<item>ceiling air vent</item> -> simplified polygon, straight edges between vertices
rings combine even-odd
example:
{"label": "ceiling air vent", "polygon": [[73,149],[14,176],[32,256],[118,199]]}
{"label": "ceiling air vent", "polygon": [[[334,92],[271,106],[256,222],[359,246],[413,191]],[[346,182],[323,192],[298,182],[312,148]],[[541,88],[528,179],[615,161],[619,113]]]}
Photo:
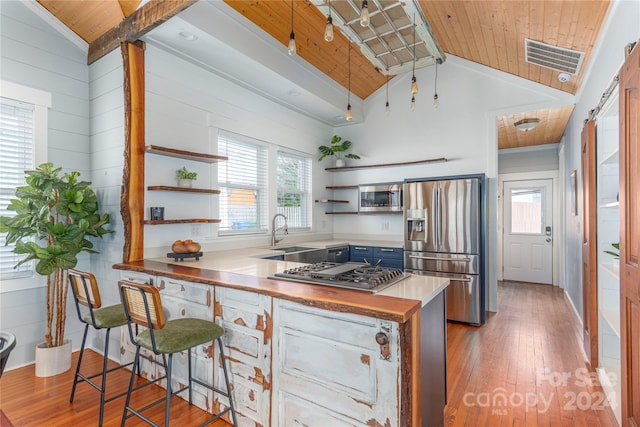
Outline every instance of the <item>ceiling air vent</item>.
{"label": "ceiling air vent", "polygon": [[584,57],[584,52],[576,51],[555,46],[529,39],[525,39],[525,58],[526,62],[534,64],[562,72],[566,72],[575,75],[578,73]]}

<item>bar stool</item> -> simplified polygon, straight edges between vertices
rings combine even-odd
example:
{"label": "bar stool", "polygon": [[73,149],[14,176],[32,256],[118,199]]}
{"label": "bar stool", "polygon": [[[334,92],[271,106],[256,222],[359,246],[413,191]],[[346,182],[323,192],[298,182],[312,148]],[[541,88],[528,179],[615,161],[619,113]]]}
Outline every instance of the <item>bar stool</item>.
{"label": "bar stool", "polygon": [[[128,324],[122,304],[103,307],[96,278],[93,274],[72,269],[68,271],[69,282],[74,298],[78,317],[81,322],[85,323],[85,327],[73,385],[69,401],[73,403],[76,387],[79,382],[86,382],[100,392],[100,400],[99,427],[103,424],[104,404],[122,396],[126,393],[126,391],[105,400],[107,373],[120,369],[133,364],[132,362],[109,369],[107,369],[110,329]],[[106,329],[105,345],[102,371],[88,376],[80,372],[89,325],[95,329]],[[92,379],[101,375],[101,385],[96,384]],[[81,310],[81,306],[86,307]]]}
{"label": "bar stool", "polygon": [[[227,371],[221,338],[224,332],[223,328],[210,321],[193,318],[183,318],[165,321],[160,295],[158,289],[150,285],[121,280],[119,286],[122,301],[129,328],[131,342],[137,346],[134,361],[134,370],[138,366],[141,346],[162,356],[162,362],[166,374],[134,389],[137,390],[166,378],[166,397],[155,401],[139,409],[130,408],[130,403],[135,374],[132,370],[121,426],[124,426],[127,419],[136,416],[154,426],[159,426],[143,415],[142,412],[164,401],[165,405],[165,427],[169,427],[170,401],[171,397],[188,389],[189,393],[189,403],[192,404],[192,383],[198,384],[229,399],[229,407],[200,425],[204,426],[219,418],[226,413],[230,412],[234,427],[238,425]],[[191,360],[191,349],[199,345],[209,343],[216,340],[218,344],[227,392],[192,377]],[[188,384],[176,391],[172,391],[171,379],[173,354],[187,350],[188,370]],[[133,324],[146,328],[134,334]]]}

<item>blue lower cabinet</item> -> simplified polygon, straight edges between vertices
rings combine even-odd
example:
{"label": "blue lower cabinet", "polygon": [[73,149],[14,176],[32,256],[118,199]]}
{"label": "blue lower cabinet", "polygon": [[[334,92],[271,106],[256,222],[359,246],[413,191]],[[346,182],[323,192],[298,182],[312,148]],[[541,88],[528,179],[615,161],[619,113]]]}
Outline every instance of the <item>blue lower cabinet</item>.
{"label": "blue lower cabinet", "polygon": [[350,247],[350,256],[349,260],[352,262],[367,262],[374,264],[379,261],[381,266],[389,268],[397,268],[404,269],[404,256],[402,248],[377,247],[352,245]]}
{"label": "blue lower cabinet", "polygon": [[376,263],[373,259],[373,247],[367,246],[350,245],[349,258],[350,262],[357,262],[362,263],[366,260],[370,263]]}

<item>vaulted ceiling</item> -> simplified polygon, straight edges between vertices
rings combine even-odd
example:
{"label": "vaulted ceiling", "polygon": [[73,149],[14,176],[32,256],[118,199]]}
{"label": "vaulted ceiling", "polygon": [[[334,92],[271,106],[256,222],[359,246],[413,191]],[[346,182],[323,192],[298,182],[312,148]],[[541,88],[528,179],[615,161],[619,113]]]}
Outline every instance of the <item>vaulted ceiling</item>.
{"label": "vaulted ceiling", "polygon": [[[529,0],[492,0],[417,0],[418,5],[445,55],[449,54],[571,94],[576,94],[582,83],[595,44],[610,4],[609,0],[570,0],[551,1]],[[297,45],[297,55],[339,85],[348,88],[348,38],[336,30],[334,40],[329,43],[322,38],[327,17],[314,5],[318,0],[294,0],[294,28]],[[101,38],[144,4],[138,0],[101,0],[89,1],[37,0],[41,5],[90,45],[101,42]],[[518,115],[499,117],[498,122],[500,148],[509,148],[559,142],[574,107],[570,105],[563,108],[530,112],[524,111]],[[225,3],[284,46],[288,43],[291,27],[291,0],[227,0]],[[580,68],[565,81],[559,80],[559,71],[525,61],[525,39],[530,39],[560,48],[578,51],[584,54]],[[352,73],[350,85],[352,93],[364,100],[386,83],[387,77],[369,61],[352,42],[351,67],[358,73]],[[513,123],[525,116],[540,118],[540,125],[530,132],[516,132]],[[373,20],[378,8],[390,7],[392,0],[369,0],[369,9]],[[332,5],[348,1],[358,5],[360,0],[332,0]],[[166,1],[162,3],[184,3],[178,0]]]}

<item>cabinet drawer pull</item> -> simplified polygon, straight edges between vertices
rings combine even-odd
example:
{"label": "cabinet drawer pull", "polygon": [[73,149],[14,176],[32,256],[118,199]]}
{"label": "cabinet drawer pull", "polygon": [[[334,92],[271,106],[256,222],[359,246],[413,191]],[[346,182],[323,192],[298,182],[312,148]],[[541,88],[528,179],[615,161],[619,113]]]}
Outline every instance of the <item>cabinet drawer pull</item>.
{"label": "cabinet drawer pull", "polygon": [[355,250],[360,250],[365,251],[368,249],[365,247],[354,247]]}
{"label": "cabinet drawer pull", "polygon": [[392,249],[380,248],[380,251],[383,252],[393,252],[396,250]]}

